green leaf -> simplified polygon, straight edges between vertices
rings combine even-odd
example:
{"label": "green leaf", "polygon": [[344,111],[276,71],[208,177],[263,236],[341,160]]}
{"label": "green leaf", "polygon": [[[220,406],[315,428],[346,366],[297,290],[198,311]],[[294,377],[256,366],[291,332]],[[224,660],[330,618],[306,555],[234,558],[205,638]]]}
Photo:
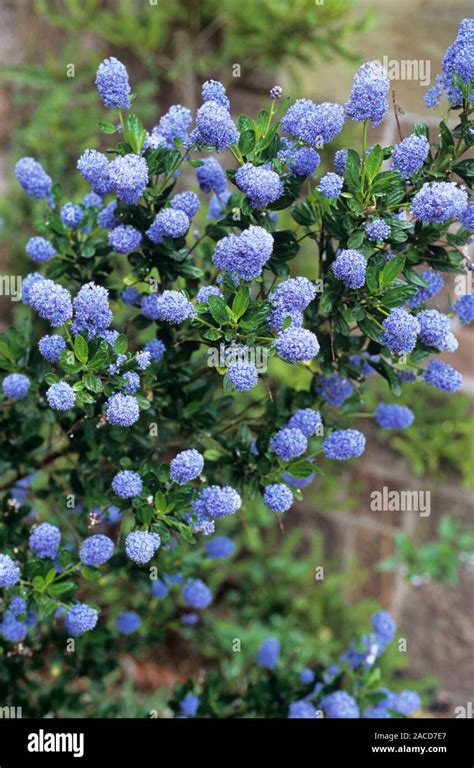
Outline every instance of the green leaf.
{"label": "green leaf", "polygon": [[390,285],[393,281],[400,273],[403,269],[405,264],[405,259],[403,255],[398,255],[387,262],[384,267],[382,271],[382,285],[386,286]]}
{"label": "green leaf", "polygon": [[126,336],[122,334],[115,340],[114,346],[114,350],[117,354],[117,355],[126,353],[128,349],[128,340]]}
{"label": "green leaf", "polygon": [[222,332],[216,329],[210,328],[203,334],[203,338],[204,338],[211,341],[216,341],[222,338]]}
{"label": "green leaf", "polygon": [[245,156],[252,152],[255,146],[256,140],[256,136],[255,132],[252,128],[251,130],[246,130],[242,133],[240,135],[238,146],[241,153]]}
{"label": "green leaf", "polygon": [[208,301],[210,312],[214,320],[220,325],[227,325],[229,321],[229,317],[227,311],[226,306],[222,298],[218,296],[210,296]]}
{"label": "green leaf", "polygon": [[239,320],[245,313],[249,305],[250,300],[249,297],[249,290],[246,284],[242,283],[240,287],[233,300],[232,307],[232,312],[236,320]]}
{"label": "green leaf", "polygon": [[365,172],[366,177],[371,184],[372,181],[378,173],[382,165],[383,159],[383,153],[382,149],[380,145],[376,144],[366,159]]}
{"label": "green leaf", "polygon": [[77,588],[77,586],[74,582],[70,581],[64,582],[59,582],[55,584],[51,584],[48,588],[48,591],[51,595],[56,596],[60,595]]}
{"label": "green leaf", "polygon": [[103,385],[99,377],[92,374],[86,374],[83,378],[84,386],[92,392],[97,393],[101,392],[103,389]]}
{"label": "green leaf", "polygon": [[360,188],[360,161],[359,157],[355,151],[351,149],[349,149],[346,163],[345,176],[348,188],[352,191],[358,191]]}
{"label": "green leaf", "polygon": [[98,124],[99,129],[103,132],[108,134],[112,134],[116,132],[116,126],[112,123],[108,121],[99,121]]}
{"label": "green leaf", "polygon": [[88,580],[98,580],[101,576],[101,571],[97,568],[87,566],[83,566],[81,569],[81,576]]}
{"label": "green leaf", "polygon": [[384,294],[381,300],[381,305],[387,308],[393,308],[403,304],[417,292],[417,287],[407,284],[405,284],[391,289]]}
{"label": "green leaf", "polygon": [[129,113],[125,128],[125,138],[136,154],[139,154],[145,142],[147,133],[138,117],[133,113]]}
{"label": "green leaf", "polygon": [[83,364],[87,363],[89,351],[87,341],[81,335],[77,335],[75,339],[74,344],[74,352],[77,360]]}
{"label": "green leaf", "polygon": [[361,246],[364,241],[365,237],[364,231],[357,231],[352,234],[349,238],[347,242],[347,247],[351,249],[356,249]]}

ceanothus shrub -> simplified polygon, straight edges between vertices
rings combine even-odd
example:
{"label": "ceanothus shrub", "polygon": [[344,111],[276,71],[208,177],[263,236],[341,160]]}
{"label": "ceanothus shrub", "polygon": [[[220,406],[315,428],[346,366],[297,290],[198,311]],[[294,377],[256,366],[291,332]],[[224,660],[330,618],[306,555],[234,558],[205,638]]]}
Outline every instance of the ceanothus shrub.
{"label": "ceanothus shrub", "polygon": [[[86,148],[76,166],[89,189],[81,201],[64,199],[59,181],[52,180],[36,158],[22,158],[16,165],[17,180],[39,208],[38,231],[25,246],[35,270],[24,279],[22,299],[28,319],[1,335],[0,366],[3,371],[0,419],[4,452],[1,460],[3,505],[9,516],[0,528],[0,585],[5,593],[1,633],[8,644],[33,636],[38,648],[53,621],[83,644],[101,627],[101,590],[93,582],[118,571],[132,590],[139,569],[160,568],[160,554],[219,532],[222,518],[243,515],[257,497],[277,515],[291,514],[292,502],[320,472],[320,461],[337,473],[341,462],[361,456],[367,441],[350,414],[361,411],[366,378],[376,374],[387,381],[387,399],[396,398],[415,378],[448,393],[460,389],[461,374],[434,356],[456,347],[450,321],[455,312],[464,324],[473,320],[472,297],[461,297],[445,316],[428,303],[443,288],[443,273],[464,273],[462,249],[472,233],[472,162],[463,157],[472,145],[472,86],[464,58],[472,53],[473,21],[465,20],[443,62],[443,73],[427,100],[432,106],[443,88],[458,119],[452,131],[442,121],[439,136],[420,123],[397,146],[367,148],[367,130],[381,123],[389,108],[389,82],[382,66],[369,61],[358,70],[346,106],[298,98],[292,105],[277,86],[271,91],[271,104],[254,120],[244,115],[235,121],[224,86],[212,80],[204,84],[196,117],[183,105],[172,106],[148,133],[131,107],[131,88],[125,67],[114,57],[100,63],[96,83],[104,106],[115,111],[99,126],[110,139],[106,152]],[[182,625],[194,626],[214,597],[192,560],[179,598],[164,579],[153,582],[153,596],[193,608],[182,617]],[[333,171],[319,174],[319,149],[337,137],[348,119],[361,124],[362,145],[337,151]],[[361,703],[334,682],[319,703],[329,717],[359,717]],[[382,429],[408,429],[414,419],[410,411],[388,401],[371,414]],[[307,701],[307,682],[301,682],[289,709],[289,717],[313,717],[315,699],[329,680],[341,680],[335,671]],[[380,717],[417,708],[387,693],[372,704]],[[306,387],[279,386],[273,375],[276,357],[288,372],[304,372]],[[353,670],[369,667],[386,643],[369,641],[367,653],[348,652]],[[115,633],[140,633],[143,618],[127,610],[117,617]],[[260,650],[257,664],[266,669],[277,667],[280,644],[276,637]],[[292,265],[305,241],[310,244],[312,277],[296,273]],[[189,690],[176,711],[186,716],[199,715],[199,701]],[[37,472],[49,478],[38,492],[42,511],[36,510],[34,482]],[[214,557],[218,559],[234,552],[223,537]],[[280,224],[280,211],[288,211],[292,226]],[[19,619],[11,606],[26,602]],[[218,351],[219,364],[209,365],[210,353]]]}

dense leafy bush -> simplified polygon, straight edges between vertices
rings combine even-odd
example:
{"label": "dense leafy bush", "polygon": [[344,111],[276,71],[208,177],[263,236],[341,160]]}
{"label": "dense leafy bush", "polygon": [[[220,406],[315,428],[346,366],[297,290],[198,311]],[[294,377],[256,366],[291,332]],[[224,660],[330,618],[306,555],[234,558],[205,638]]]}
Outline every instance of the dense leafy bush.
{"label": "dense leafy bush", "polygon": [[[272,88],[270,109],[234,122],[225,88],[217,81],[206,81],[196,118],[181,104],[171,108],[149,134],[131,108],[132,96],[126,69],[115,57],[101,63],[95,81],[105,107],[116,110],[100,129],[119,141],[104,154],[86,149],[77,167],[92,189],[80,202],[69,202],[36,159],[25,157],[16,166],[17,179],[30,197],[42,201],[43,219],[26,252],[45,271],[31,273],[23,282],[23,301],[32,311],[21,326],[9,328],[0,340],[0,365],[4,371],[0,429],[10,452],[2,457],[5,518],[0,528],[0,585],[7,590],[1,630],[6,644],[16,643],[6,674],[14,674],[30,639],[37,650],[49,644],[74,650],[79,674],[105,674],[112,668],[116,632],[132,636],[144,619],[126,605],[103,604],[102,585],[115,579],[167,600],[167,618],[155,631],[176,630],[175,605],[180,605],[184,627],[193,626],[216,597],[189,545],[207,540],[207,557],[229,556],[234,544],[220,536],[229,516],[247,524],[256,498],[280,518],[319,472],[320,456],[337,464],[363,454],[365,435],[353,426],[366,376],[375,371],[396,397],[413,378],[449,393],[460,389],[461,374],[432,356],[455,347],[448,316],[425,306],[442,285],[441,272],[464,272],[462,245],[469,241],[473,213],[466,186],[453,180],[455,174],[470,188],[473,164],[462,157],[471,145],[471,85],[462,58],[474,31],[466,19],[443,63],[443,86],[459,119],[453,131],[442,121],[439,141],[432,140],[423,124],[396,147],[367,146],[367,128],[381,124],[388,107],[389,84],[382,67],[371,61],[358,69],[347,105],[281,100],[281,88]],[[339,669],[322,669],[316,658],[300,685],[279,664],[279,637],[266,637],[257,655],[257,669],[247,675],[246,691],[219,678],[205,682],[200,703],[186,684],[172,704],[181,715],[258,715],[304,717],[406,716],[419,708],[419,697],[409,690],[395,695],[381,688],[375,663],[396,635],[393,619],[383,610],[372,617],[372,631],[342,654]],[[362,124],[362,151],[340,151],[335,158],[335,171],[317,180],[318,150],[341,131],[347,117]],[[392,403],[380,403],[373,415],[383,429],[404,429],[412,423],[412,411]],[[288,275],[304,239],[313,241],[317,279]],[[201,193],[212,194],[205,230],[193,231],[192,221],[202,204],[183,169],[195,170]],[[272,375],[281,364],[305,373],[306,387],[277,386]],[[472,295],[464,295],[453,307],[463,322],[472,321]],[[236,162],[225,172],[214,155],[229,150]],[[280,227],[279,212],[290,210],[294,227]],[[115,633],[108,630],[103,617],[117,615]]]}

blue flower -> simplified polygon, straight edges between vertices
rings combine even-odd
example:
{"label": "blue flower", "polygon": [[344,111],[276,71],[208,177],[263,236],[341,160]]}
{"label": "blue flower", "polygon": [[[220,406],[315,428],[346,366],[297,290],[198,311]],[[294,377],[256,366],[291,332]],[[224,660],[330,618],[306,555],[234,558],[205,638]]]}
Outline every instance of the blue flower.
{"label": "blue flower", "polygon": [[293,459],[302,455],[307,450],[307,438],[300,429],[286,427],[282,427],[270,440],[270,449],[280,458],[286,461]]}
{"label": "blue flower", "polygon": [[207,535],[214,532],[214,527],[213,520],[222,518],[229,515],[235,514],[241,506],[241,497],[232,487],[228,486],[221,487],[216,485],[212,485],[203,489],[195,498],[192,502],[193,511],[197,518],[195,528]]}
{"label": "blue flower", "polygon": [[138,248],[142,240],[142,234],[136,229],[129,225],[119,225],[110,231],[108,235],[108,241],[112,248],[119,253],[123,254],[127,254]]}
{"label": "blue flower", "polygon": [[316,291],[315,287],[307,278],[299,276],[299,277],[287,279],[279,284],[277,288],[269,297],[269,301],[277,308],[283,311],[286,310],[289,314],[296,311],[302,311],[307,308],[316,295]]}
{"label": "blue flower", "polygon": [[84,603],[77,603],[70,608],[66,617],[65,622],[66,630],[73,636],[77,636],[91,630],[96,626],[98,618],[98,611]]}
{"label": "blue flower", "polygon": [[413,216],[425,223],[443,223],[452,218],[459,219],[466,209],[468,200],[466,190],[460,187],[456,183],[450,182],[430,182],[423,185],[421,189],[417,192],[412,201],[412,210]]}
{"label": "blue flower", "polygon": [[460,221],[462,225],[466,230],[470,232],[474,232],[474,202],[470,202],[464,211],[460,216]]}
{"label": "blue flower", "polygon": [[83,564],[87,566],[94,566],[101,565],[108,561],[113,556],[114,543],[109,537],[102,534],[98,534],[86,538],[83,543],[80,550],[80,558]]}
{"label": "blue flower", "polygon": [[39,263],[48,261],[55,256],[57,252],[53,245],[49,241],[42,237],[31,237],[26,246],[26,253],[35,262]]}
{"label": "blue flower", "polygon": [[199,290],[196,296],[196,303],[206,303],[210,296],[217,296],[220,298],[224,298],[221,290],[216,286],[208,285],[210,286],[202,286]]}
{"label": "blue flower", "polygon": [[215,101],[206,101],[199,109],[196,116],[196,128],[193,134],[193,139],[198,143],[215,147],[218,152],[221,152],[239,141],[239,133],[232,120],[227,109]]}
{"label": "blue flower", "polygon": [[337,279],[341,280],[346,287],[350,289],[356,289],[362,287],[365,283],[365,276],[367,265],[367,261],[363,254],[356,250],[349,249],[340,251],[332,265],[332,270]]}
{"label": "blue flower", "polygon": [[287,162],[292,176],[296,176],[311,177],[320,164],[320,157],[317,151],[310,147],[299,147],[292,142],[287,142],[287,144],[282,146],[288,148],[282,148],[278,153],[278,158]]}
{"label": "blue flower", "polygon": [[204,458],[196,449],[190,449],[178,453],[175,458],[171,461],[170,468],[170,476],[173,481],[180,485],[184,485],[200,476],[204,467]]}
{"label": "blue flower", "polygon": [[428,285],[426,287],[420,287],[415,295],[408,299],[406,303],[410,308],[417,308],[422,304],[426,302],[441,291],[444,285],[444,280],[441,274],[433,270],[427,270],[418,274]]}
{"label": "blue flower", "polygon": [[323,451],[327,458],[343,461],[360,456],[365,451],[365,437],[361,432],[351,429],[334,430],[329,436],[324,439],[322,446]]}
{"label": "blue flower", "polygon": [[281,648],[279,640],[276,638],[270,637],[262,642],[259,648],[257,656],[257,666],[264,669],[273,669],[277,666],[280,654],[280,650]]}
{"label": "blue flower", "polygon": [[315,679],[315,675],[312,669],[305,667],[301,672],[299,676],[299,681],[305,685],[309,685],[313,683]]}
{"label": "blue flower", "polygon": [[202,580],[197,578],[198,579],[188,579],[185,584],[182,590],[182,595],[186,603],[191,607],[195,609],[206,609],[212,602],[212,594],[210,589]]}
{"label": "blue flower", "polygon": [[189,219],[192,219],[199,209],[201,204],[197,195],[191,191],[187,191],[176,195],[171,199],[171,208],[175,210],[179,210],[185,213]]}
{"label": "blue flower", "polygon": [[98,215],[98,224],[105,229],[111,229],[117,225],[118,223],[114,216],[115,211],[117,206],[117,201],[113,200],[107,205],[105,209],[101,211]]}
{"label": "blue flower", "polygon": [[166,347],[164,343],[159,339],[153,339],[146,343],[144,348],[150,355],[152,362],[159,362],[163,356],[166,351]]}
{"label": "blue flower", "polygon": [[345,173],[346,161],[347,163],[348,150],[344,148],[337,151],[334,156],[334,166],[337,174],[344,177]]}
{"label": "blue flower", "polygon": [[171,208],[165,208],[159,212],[151,225],[146,232],[149,239],[156,244],[160,243],[164,237],[177,238],[184,236],[188,230],[190,225],[190,219],[183,210]]}
{"label": "blue flower", "polygon": [[320,377],[316,382],[315,389],[324,401],[337,408],[341,407],[346,400],[353,394],[353,386],[351,381],[338,374],[333,375]]}
{"label": "blue flower", "polygon": [[18,582],[20,574],[20,569],[8,555],[0,554],[0,587],[6,587],[15,586]]}
{"label": "blue flower", "polygon": [[277,173],[262,166],[254,166],[250,163],[246,163],[237,170],[235,177],[235,182],[240,190],[246,194],[253,208],[262,208],[278,199],[283,194],[283,185]]}
{"label": "blue flower", "polygon": [[139,370],[146,370],[151,363],[151,354],[147,351],[142,351],[137,353],[136,358],[136,362]]}
{"label": "blue flower", "polygon": [[438,360],[431,360],[428,364],[422,375],[422,380],[426,383],[442,391],[451,392],[457,391],[462,386],[462,375],[450,365]]}
{"label": "blue flower", "polygon": [[281,122],[283,130],[290,135],[308,144],[320,147],[334,138],[343,129],[345,117],[343,108],[339,105],[327,102],[316,104],[308,99],[299,99],[291,106]]}
{"label": "blue flower", "polygon": [[369,240],[375,242],[379,241],[384,240],[389,236],[391,230],[389,225],[385,221],[381,219],[374,219],[365,226],[365,232]]}
{"label": "blue flower", "polygon": [[132,560],[138,564],[144,564],[150,561],[161,544],[160,538],[158,534],[145,531],[135,531],[128,534],[125,543],[125,548],[127,556]]}
{"label": "blue flower", "polygon": [[331,693],[323,698],[321,704],[324,710],[326,717],[339,719],[358,718],[361,716],[355,699],[344,691],[336,691]]}
{"label": "blue flower", "polygon": [[15,171],[17,179],[29,197],[36,199],[42,199],[49,195],[52,185],[52,180],[42,167],[40,163],[30,157],[25,157],[16,162]]}
{"label": "blue flower", "polygon": [[229,234],[217,243],[212,259],[215,266],[220,269],[224,269],[239,276],[244,280],[249,281],[260,275],[264,265],[270,257],[273,251],[273,236],[260,226],[251,225],[248,229],[243,231],[240,235]]}
{"label": "blue flower", "polygon": [[22,281],[22,303],[29,306],[30,300],[30,292],[33,285],[37,282],[44,280],[43,276],[37,272],[29,273]]}
{"label": "blue flower", "polygon": [[320,413],[310,408],[305,408],[297,411],[290,419],[288,423],[289,427],[298,429],[307,437],[314,435],[318,430],[322,422]]}
{"label": "blue flower", "polygon": [[388,708],[407,716],[412,714],[421,708],[421,702],[419,694],[414,691],[406,690],[396,694],[392,694],[388,706]]}
{"label": "blue flower", "polygon": [[123,386],[123,391],[132,394],[138,390],[140,386],[140,379],[139,375],[135,372],[130,371],[123,374],[123,380],[126,382]]}
{"label": "blue flower", "polygon": [[101,286],[95,285],[92,281],[81,287],[73,302],[75,314],[74,322],[72,326],[72,330],[74,334],[78,334],[87,331],[90,338],[91,338],[105,331],[111,323],[113,316],[109,306],[108,294],[108,290]]}
{"label": "blue flower", "polygon": [[438,104],[443,94],[443,90],[441,78],[437,76],[435,84],[427,90],[424,96],[424,102],[427,108],[431,109],[435,108]]}
{"label": "blue flower", "polygon": [[322,717],[315,708],[309,701],[300,700],[290,703],[288,718],[291,719],[316,719]]}
{"label": "blue flower", "polygon": [[68,290],[48,279],[44,280],[36,280],[29,289],[28,299],[31,306],[42,318],[48,320],[53,327],[58,327],[72,318],[72,303],[70,294]]}
{"label": "blue flower", "polygon": [[381,610],[376,612],[372,616],[371,621],[374,632],[381,644],[386,645],[392,642],[395,636],[396,630],[396,624],[389,612]]}
{"label": "blue flower", "polygon": [[100,96],[104,104],[108,108],[124,108],[128,109],[130,106],[130,98],[131,90],[127,71],[125,67],[119,60],[114,57],[110,57],[102,61],[98,68],[95,82]]}
{"label": "blue flower", "polygon": [[413,133],[402,141],[401,143],[395,146],[392,158],[392,168],[399,171],[403,178],[407,179],[422,168],[424,162],[428,155],[430,146],[428,140],[423,136],[419,136]]}
{"label": "blue flower", "polygon": [[353,120],[358,122],[372,120],[372,126],[375,127],[381,123],[389,108],[388,99],[390,84],[384,68],[378,62],[370,61],[361,65],[354,78],[354,82],[349,99],[345,106],[346,114]]}
{"label": "blue flower", "polygon": [[218,161],[213,157],[208,157],[202,160],[203,165],[197,168],[196,174],[200,188],[203,192],[208,193],[213,192],[217,195],[223,194],[226,189],[227,184],[227,180],[224,172]]}
{"label": "blue flower", "polygon": [[226,90],[224,86],[221,82],[214,80],[208,80],[202,86],[202,96],[203,102],[213,101],[219,104],[228,111],[230,111],[230,103],[226,94]]}
{"label": "blue flower", "polygon": [[210,559],[223,559],[231,556],[235,551],[235,546],[233,542],[230,538],[223,536],[215,536],[207,541],[204,546],[206,550],[207,556]]}
{"label": "blue flower", "polygon": [[93,192],[99,195],[106,195],[111,189],[109,173],[109,160],[104,154],[92,149],[86,149],[80,157],[77,163],[77,168],[82,176],[91,186]]}
{"label": "blue flower", "polygon": [[65,382],[58,382],[51,385],[46,392],[46,396],[48,403],[53,410],[64,411],[68,410],[74,406],[76,399],[75,393],[71,386]]}
{"label": "blue flower", "polygon": [[428,346],[441,348],[450,330],[449,320],[447,316],[434,309],[422,310],[416,317],[420,325],[419,337],[423,344]]}
{"label": "blue flower", "polygon": [[14,596],[11,600],[8,609],[14,616],[18,616],[24,614],[27,608],[27,604],[25,599],[19,596]]}
{"label": "blue flower", "polygon": [[321,178],[319,186],[319,191],[325,196],[331,199],[335,199],[339,197],[343,187],[344,179],[340,176],[334,173],[328,172]]}
{"label": "blue flower", "polygon": [[159,598],[166,597],[169,593],[169,588],[164,582],[160,578],[152,580],[151,591],[153,596]]}
{"label": "blue flower", "polygon": [[402,308],[398,307],[390,311],[389,315],[382,323],[384,331],[381,337],[381,341],[393,354],[407,354],[413,351],[420,328],[418,320]]}
{"label": "blue flower", "polygon": [[138,630],[141,624],[141,619],[139,615],[134,611],[128,611],[126,612],[120,613],[116,619],[116,627],[119,632],[123,634],[131,634]]}
{"label": "blue flower", "polygon": [[199,707],[200,701],[199,697],[191,693],[187,693],[180,703],[180,713],[185,717],[194,717],[197,713]]}
{"label": "blue flower", "polygon": [[[174,324],[179,324],[187,319],[191,319],[195,316],[196,312],[193,305],[181,291],[166,290],[160,295],[152,295],[143,299],[142,304],[142,309],[145,316],[155,319],[165,320]],[[144,301],[149,298],[149,302]],[[153,299],[153,304],[150,300]]]}
{"label": "blue flower", "polygon": [[27,395],[30,387],[30,381],[28,377],[23,374],[14,373],[6,376],[3,381],[2,386],[4,394],[8,397],[16,400],[21,399]]}
{"label": "blue flower", "polygon": [[469,325],[474,319],[474,294],[467,294],[460,297],[455,303],[453,308],[456,314],[463,325]]}
{"label": "blue flower", "polygon": [[116,495],[125,499],[137,497],[142,493],[143,484],[139,474],[129,470],[120,470],[114,477],[112,481],[112,487]]}
{"label": "blue flower", "polygon": [[69,202],[61,207],[60,214],[60,218],[64,225],[71,229],[75,229],[81,225],[84,215],[84,213],[81,207],[70,202]]}
{"label": "blue flower", "polygon": [[320,347],[316,335],[309,330],[297,327],[290,327],[281,332],[274,345],[280,357],[290,362],[303,362],[308,361],[317,356]]}
{"label": "blue flower", "polygon": [[0,626],[0,630],[4,639],[10,642],[17,643],[21,642],[25,639],[27,632],[27,624],[23,621],[18,620],[11,611],[6,611],[3,616],[3,620]]}
{"label": "blue flower", "polygon": [[165,146],[170,149],[175,148],[175,138],[187,145],[189,139],[188,132],[192,122],[192,115],[190,110],[182,105],[179,104],[171,106],[169,110],[160,119],[158,125],[153,128],[151,138],[152,146]]}
{"label": "blue flower", "polygon": [[148,167],[145,159],[135,154],[128,154],[128,155],[116,157],[110,164],[109,169],[110,184],[112,189],[120,200],[127,204],[131,205],[135,204],[140,200],[148,182]]}
{"label": "blue flower", "polygon": [[138,402],[134,396],[117,393],[109,397],[106,404],[106,418],[109,423],[116,426],[128,427],[133,425],[139,418],[139,409]]}
{"label": "blue flower", "polygon": [[246,391],[250,390],[256,386],[258,382],[258,371],[254,363],[247,361],[238,361],[232,363],[228,366],[227,373],[229,380],[238,391]]}
{"label": "blue flower", "polygon": [[41,559],[49,558],[55,559],[60,545],[61,535],[59,528],[48,523],[43,523],[33,528],[29,538],[29,547],[34,554]]}
{"label": "blue flower", "polygon": [[194,612],[190,612],[181,616],[181,622],[183,626],[188,626],[193,627],[200,623],[200,618],[198,614]]}
{"label": "blue flower", "polygon": [[410,427],[414,420],[414,415],[409,407],[396,404],[390,404],[380,403],[376,409],[374,414],[378,425],[385,429],[404,429]]}
{"label": "blue flower", "polygon": [[274,512],[281,513],[288,511],[291,507],[293,503],[293,495],[290,489],[283,483],[272,483],[265,487],[263,498],[266,506]]}
{"label": "blue flower", "polygon": [[102,197],[98,194],[94,192],[88,192],[84,197],[82,201],[82,205],[87,208],[91,208],[98,209],[102,208],[103,204]]}
{"label": "blue flower", "polygon": [[125,304],[132,306],[137,306],[139,302],[140,298],[140,293],[135,286],[128,286],[123,290],[122,290],[120,295]]}

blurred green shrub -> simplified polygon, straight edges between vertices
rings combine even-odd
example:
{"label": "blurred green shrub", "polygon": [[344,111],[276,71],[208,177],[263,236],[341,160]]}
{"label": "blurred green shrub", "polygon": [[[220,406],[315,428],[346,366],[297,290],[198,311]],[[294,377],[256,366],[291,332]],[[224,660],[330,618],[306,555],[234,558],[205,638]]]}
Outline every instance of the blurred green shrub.
{"label": "blurred green shrub", "polygon": [[474,561],[474,533],[469,530],[460,522],[445,515],[440,521],[437,532],[438,536],[437,540],[430,541],[420,546],[407,536],[400,533],[395,536],[395,552],[393,557],[380,564],[379,568],[383,571],[392,571],[402,568],[406,577],[413,585],[418,586],[433,580],[443,582],[453,586],[458,584],[460,565],[467,562],[472,565]]}
{"label": "blurred green shrub", "polygon": [[[463,486],[467,488],[474,488],[474,444],[472,437],[474,426],[474,417],[470,396],[459,393],[453,398],[447,397],[441,393],[428,391],[422,384],[414,384],[403,388],[403,395],[396,401],[407,406],[415,413],[415,421],[409,430],[399,430],[393,431],[378,429],[376,439],[382,441],[409,461],[410,467],[415,474],[442,480],[454,475],[461,478]],[[368,408],[374,408],[382,400],[386,401],[386,391],[382,382],[374,378],[368,387],[364,397],[364,402]]]}

